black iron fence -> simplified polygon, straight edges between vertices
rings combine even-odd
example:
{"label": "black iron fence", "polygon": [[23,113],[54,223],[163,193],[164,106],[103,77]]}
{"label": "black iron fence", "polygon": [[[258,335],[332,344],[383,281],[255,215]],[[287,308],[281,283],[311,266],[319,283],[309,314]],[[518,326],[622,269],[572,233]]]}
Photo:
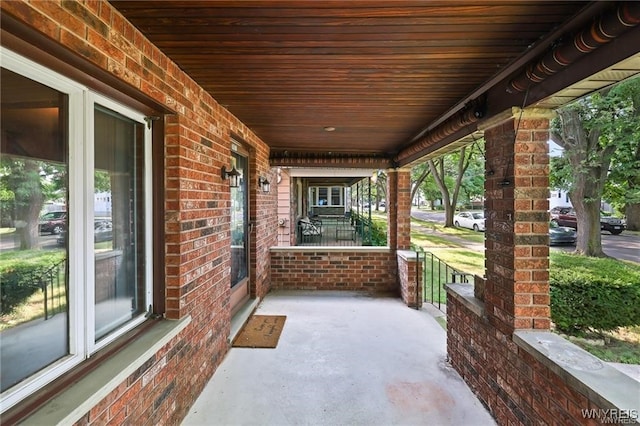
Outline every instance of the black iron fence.
{"label": "black iron fence", "polygon": [[417,254],[417,260],[423,264],[422,272],[423,270],[423,301],[432,304],[442,311],[446,303],[446,295],[445,284],[455,283],[474,284],[474,274],[464,272],[452,267],[432,253],[426,251],[421,247],[413,247]]}
{"label": "black iron fence", "polygon": [[[17,268],[11,272],[2,274],[0,286],[0,313],[5,314],[13,312],[19,306],[32,300],[40,291],[42,295],[42,307],[41,314],[46,320],[61,312],[65,312],[67,305],[66,269],[67,263],[66,258],[44,268],[40,267],[25,267]],[[39,296],[34,300],[40,300]]]}
{"label": "black iron fence", "polygon": [[337,217],[307,218],[300,219],[297,224],[297,241],[299,246],[382,246],[386,245],[386,232],[383,239],[379,237],[374,225],[371,220],[363,216],[357,215],[346,215]]}
{"label": "black iron fence", "polygon": [[67,306],[66,275],[66,258],[47,269],[41,274],[38,280],[44,295],[44,316],[45,320],[61,312],[65,311]]}

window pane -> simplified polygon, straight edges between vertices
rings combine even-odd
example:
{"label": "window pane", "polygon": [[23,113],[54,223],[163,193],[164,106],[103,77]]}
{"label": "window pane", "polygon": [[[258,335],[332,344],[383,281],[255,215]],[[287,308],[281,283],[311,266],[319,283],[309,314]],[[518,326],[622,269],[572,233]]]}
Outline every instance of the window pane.
{"label": "window pane", "polygon": [[97,107],[95,111],[94,231],[93,235],[95,259],[95,337],[96,341],[145,311],[144,222],[144,126],[105,108]]}
{"label": "window pane", "polygon": [[317,205],[318,205],[317,192],[317,188],[315,187],[311,187],[310,190],[310,204],[314,206]]}
{"label": "window pane", "polygon": [[247,251],[248,247],[247,240],[248,210],[248,200],[246,196],[248,189],[248,181],[246,178],[248,170],[248,159],[238,154],[233,153],[233,165],[241,175],[240,178],[239,186],[231,189],[231,236],[232,240],[231,245],[232,249],[231,264],[231,287],[235,286],[248,276]]}
{"label": "window pane", "polygon": [[318,205],[323,206],[327,206],[328,204],[328,188],[326,187],[319,187],[318,190]]}
{"label": "window pane", "polygon": [[342,205],[341,194],[342,188],[338,187],[332,187],[331,190],[331,205],[335,206],[339,206]]}
{"label": "window pane", "polygon": [[0,198],[0,364],[1,390],[5,390],[69,353],[68,320],[67,250],[66,243],[68,186],[67,181],[67,128],[67,95],[35,82],[10,71],[2,69],[0,90],[2,110],[1,119]]}

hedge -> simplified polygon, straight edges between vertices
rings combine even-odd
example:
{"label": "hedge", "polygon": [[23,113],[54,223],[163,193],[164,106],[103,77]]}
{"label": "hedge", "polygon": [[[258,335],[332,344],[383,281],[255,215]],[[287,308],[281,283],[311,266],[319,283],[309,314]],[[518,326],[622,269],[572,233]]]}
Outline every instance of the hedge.
{"label": "hedge", "polygon": [[14,312],[16,308],[27,301],[27,299],[41,289],[40,283],[35,280],[40,276],[48,269],[64,259],[64,253],[55,252],[32,251],[19,255],[13,254],[16,258],[7,258],[3,256],[0,260],[0,316]]}
{"label": "hedge", "polygon": [[619,327],[640,325],[640,268],[611,259],[596,259],[564,254],[552,256],[552,264],[550,272],[551,319],[559,330],[570,333],[590,329],[600,331],[614,330]]}

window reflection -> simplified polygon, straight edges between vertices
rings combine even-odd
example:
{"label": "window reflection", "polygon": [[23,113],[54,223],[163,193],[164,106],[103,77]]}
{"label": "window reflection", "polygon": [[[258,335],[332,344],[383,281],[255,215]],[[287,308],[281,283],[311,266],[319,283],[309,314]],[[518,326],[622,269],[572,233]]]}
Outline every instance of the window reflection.
{"label": "window reflection", "polygon": [[96,108],[95,114],[94,231],[95,275],[95,333],[98,340],[144,311],[144,237],[143,233],[144,215],[143,201],[144,145],[144,130],[142,125],[118,114],[103,108]]}
{"label": "window reflection", "polygon": [[233,160],[235,168],[241,173],[240,180],[240,185],[236,188],[231,188],[231,244],[232,248],[231,267],[231,288],[243,281],[248,275],[247,252],[247,240],[246,236],[248,221],[247,179],[248,161],[246,157],[233,153]]}
{"label": "window reflection", "polygon": [[68,141],[67,136],[67,96],[57,91],[2,68],[0,90],[2,107],[1,122],[0,191],[0,332],[0,374],[2,392],[69,353],[68,321],[67,248],[66,243],[59,244],[58,236],[65,231],[68,223],[67,210],[68,191],[67,176]]}

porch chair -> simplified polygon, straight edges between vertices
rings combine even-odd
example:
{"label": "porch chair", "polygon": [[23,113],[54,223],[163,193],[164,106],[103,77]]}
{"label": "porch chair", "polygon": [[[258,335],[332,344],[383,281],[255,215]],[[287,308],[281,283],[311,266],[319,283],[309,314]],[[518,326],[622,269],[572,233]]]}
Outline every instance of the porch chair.
{"label": "porch chair", "polygon": [[317,239],[322,239],[322,221],[317,219],[311,219],[308,217],[302,217],[298,222],[298,226],[300,238],[300,242],[305,243],[312,242]]}

